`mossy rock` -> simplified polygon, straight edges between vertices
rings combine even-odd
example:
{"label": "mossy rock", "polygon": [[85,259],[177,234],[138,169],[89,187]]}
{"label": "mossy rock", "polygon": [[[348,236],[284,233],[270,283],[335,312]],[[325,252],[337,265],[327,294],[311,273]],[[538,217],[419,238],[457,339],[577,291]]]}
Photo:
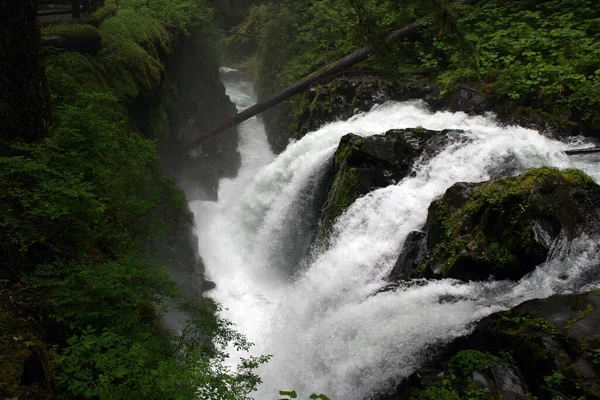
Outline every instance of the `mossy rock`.
{"label": "mossy rock", "polygon": [[109,5],[107,5],[97,10],[91,14],[85,17],[85,22],[88,24],[98,28],[103,21],[112,16],[116,15],[117,11],[116,7]]}
{"label": "mossy rock", "polygon": [[480,321],[470,335],[458,338],[438,350],[429,363],[403,381],[392,394],[377,397],[378,400],[407,399],[423,400],[444,399],[531,399],[548,400],[560,398],[564,400],[600,399],[600,295],[591,292],[571,295],[556,295],[549,298],[528,301],[508,311],[496,313]]}
{"label": "mossy rock", "polygon": [[101,47],[101,38],[99,30],[95,27],[91,25],[83,23],[67,23],[63,24],[57,24],[47,27],[42,30],[42,45],[45,47],[54,47],[66,50],[88,54],[97,54]]}
{"label": "mossy rock", "polygon": [[315,130],[325,124],[339,120],[346,120],[359,113],[371,110],[374,106],[391,100],[398,101],[405,101],[417,98],[426,100],[435,108],[440,108],[439,104],[441,95],[440,88],[430,80],[417,75],[405,80],[391,82],[373,73],[368,73],[358,70],[354,71],[350,70],[328,81],[311,86],[310,89],[273,109],[266,111],[266,126],[269,142],[276,152],[282,151],[287,145],[290,140],[299,140],[306,134]]}
{"label": "mossy rock", "polygon": [[419,127],[410,129],[391,130],[382,135],[376,135],[364,138],[353,134],[348,134],[341,138],[340,143],[334,155],[332,166],[332,177],[327,199],[321,215],[317,236],[317,243],[325,243],[334,220],[339,216],[358,198],[376,189],[397,183],[409,173],[413,163],[424,151],[433,151],[441,147],[440,143],[449,131],[432,131]]}
{"label": "mossy rock", "polygon": [[531,389],[541,398],[552,398],[556,393],[560,393],[564,399],[596,399],[600,398],[600,357],[596,357],[600,352],[600,295],[593,293],[570,295],[556,295],[549,298],[528,301],[507,312],[494,314],[480,322],[472,335],[464,340],[489,351],[505,351],[513,354],[514,361],[522,370]]}
{"label": "mossy rock", "polygon": [[401,383],[392,394],[378,396],[376,400],[393,400],[400,399],[423,400],[438,400],[442,399],[467,400],[471,399],[492,400],[525,400],[529,390],[524,377],[517,366],[513,363],[509,354],[503,354],[495,355],[489,352],[472,349],[447,352],[438,360],[420,369]]}
{"label": "mossy rock", "polygon": [[446,277],[464,280],[483,280],[493,276],[498,279],[519,279],[546,260],[549,250],[560,234],[564,234],[567,240],[572,240],[588,228],[597,230],[600,225],[600,187],[588,176],[579,170],[569,169],[561,171],[557,169],[542,167],[515,177],[494,180],[479,184],[459,183],[449,188],[443,197],[430,205],[427,222],[427,245],[428,253],[415,275],[421,277]]}

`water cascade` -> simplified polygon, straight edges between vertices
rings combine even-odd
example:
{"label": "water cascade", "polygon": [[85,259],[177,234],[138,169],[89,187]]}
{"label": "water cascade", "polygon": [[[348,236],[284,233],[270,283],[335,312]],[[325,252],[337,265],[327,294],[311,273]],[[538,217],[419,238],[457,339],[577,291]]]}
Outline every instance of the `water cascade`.
{"label": "water cascade", "polygon": [[[468,333],[474,322],[494,312],[509,308],[529,299],[582,290],[591,283],[584,275],[590,266],[600,263],[600,252],[595,238],[581,237],[572,242],[558,241],[549,260],[519,282],[499,281],[465,283],[452,280],[410,282],[394,291],[375,294],[382,287],[409,232],[421,228],[426,221],[428,204],[456,182],[477,182],[487,180],[508,168],[514,173],[544,165],[561,168],[574,167],[582,169],[595,179],[600,181],[600,164],[584,157],[570,159],[561,151],[582,145],[578,142],[567,144],[551,140],[534,131],[517,127],[501,128],[491,116],[472,117],[462,113],[430,112],[423,102],[387,103],[350,119],[329,124],[293,143],[276,158],[270,151],[261,121],[254,118],[240,126],[242,165],[238,177],[221,181],[218,202],[195,202],[190,205],[195,215],[200,252],[205,262],[208,276],[218,285],[209,295],[226,307],[224,313],[255,345],[252,353],[273,355],[272,360],[258,371],[264,381],[255,399],[276,399],[279,390],[296,390],[303,399],[311,393],[323,393],[334,399],[363,399],[415,371],[436,346]],[[417,126],[435,130],[458,129],[465,130],[434,157],[417,162],[411,175],[396,184],[372,192],[356,201],[335,223],[330,245],[326,250],[312,250],[303,238],[311,237],[315,214],[312,196],[322,173],[343,135],[351,132],[363,136],[380,134],[389,129]],[[228,93],[241,109],[254,102],[251,84],[243,82],[226,82]]]}

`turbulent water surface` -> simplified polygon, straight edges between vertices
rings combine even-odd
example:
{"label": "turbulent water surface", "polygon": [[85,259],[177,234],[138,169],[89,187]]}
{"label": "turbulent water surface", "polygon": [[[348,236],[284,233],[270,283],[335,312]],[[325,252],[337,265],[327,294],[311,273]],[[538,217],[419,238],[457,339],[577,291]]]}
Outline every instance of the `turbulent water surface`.
{"label": "turbulent water surface", "polygon": [[[491,117],[471,117],[462,113],[430,112],[422,101],[384,104],[346,121],[329,124],[288,146],[284,153],[275,157],[268,146],[262,123],[254,118],[240,126],[242,164],[238,178],[221,180],[218,202],[195,202],[190,205],[195,215],[200,249],[209,276],[218,286],[210,294],[227,309],[224,313],[255,345],[254,354],[273,354],[272,360],[258,371],[264,380],[255,399],[277,399],[279,390],[296,390],[302,399],[313,393],[323,393],[334,399],[361,399],[392,385],[418,368],[426,358],[431,347],[468,333],[472,323],[494,312],[506,309],[529,299],[580,290],[590,283],[586,273],[591,265],[598,265],[600,256],[595,239],[582,237],[572,243],[556,242],[552,258],[518,283],[505,281],[497,282],[463,283],[452,280],[416,282],[394,291],[373,295],[383,285],[409,232],[423,227],[429,204],[455,182],[476,182],[486,180],[502,171],[517,173],[525,169],[544,165],[581,168],[596,180],[600,180],[600,165],[593,157],[570,159],[561,151],[583,143],[566,144],[551,140],[534,131],[516,127],[500,128]],[[310,237],[315,210],[311,209],[315,184],[343,135],[350,132],[363,136],[380,134],[389,129],[416,126],[432,129],[461,129],[465,131],[435,157],[414,166],[414,174],[395,185],[377,190],[357,200],[336,222],[330,248],[325,251],[311,253],[302,238]],[[226,82],[228,93],[241,110],[254,102],[251,84],[244,82]],[[450,295],[458,301],[443,302]]]}

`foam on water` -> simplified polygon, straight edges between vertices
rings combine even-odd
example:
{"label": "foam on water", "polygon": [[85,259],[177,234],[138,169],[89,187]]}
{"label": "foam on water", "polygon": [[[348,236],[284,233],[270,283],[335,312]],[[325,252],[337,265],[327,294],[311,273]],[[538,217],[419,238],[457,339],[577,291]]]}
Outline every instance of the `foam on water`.
{"label": "foam on water", "polygon": [[[566,144],[551,140],[533,131],[517,127],[501,128],[492,117],[471,117],[462,113],[430,112],[421,101],[388,103],[345,121],[329,124],[288,146],[284,153],[275,158],[269,149],[262,124],[256,118],[241,126],[242,167],[237,179],[221,181],[218,203],[196,202],[191,205],[195,215],[201,253],[209,276],[218,286],[210,295],[227,308],[224,314],[255,344],[255,354],[273,354],[272,360],[258,371],[264,381],[255,397],[259,399],[277,399],[278,391],[295,389],[303,398],[314,392],[324,393],[334,399],[361,399],[376,391],[396,383],[421,365],[432,347],[469,332],[472,323],[490,314],[532,298],[546,297],[554,293],[574,291],[590,285],[590,266],[597,267],[600,257],[595,238],[582,237],[571,243],[559,242],[550,260],[518,283],[506,282],[462,283],[454,280],[426,281],[401,287],[396,291],[372,295],[383,285],[409,232],[423,227],[429,204],[455,182],[476,182],[490,179],[490,174],[509,163],[515,172],[544,165],[581,168],[596,179],[600,179],[600,165],[591,158],[569,159],[562,151],[583,143]],[[465,131],[436,156],[415,166],[415,173],[397,184],[377,190],[359,199],[336,221],[330,247],[324,252],[312,255],[301,273],[291,276],[277,256],[295,243],[283,243],[289,230],[299,228],[289,221],[305,219],[306,208],[298,206],[311,183],[329,160],[343,135],[350,132],[363,136],[383,133],[389,129],[416,126],[432,129],[461,129]],[[249,87],[239,84],[226,86],[233,99],[244,108],[255,99],[247,96]]]}

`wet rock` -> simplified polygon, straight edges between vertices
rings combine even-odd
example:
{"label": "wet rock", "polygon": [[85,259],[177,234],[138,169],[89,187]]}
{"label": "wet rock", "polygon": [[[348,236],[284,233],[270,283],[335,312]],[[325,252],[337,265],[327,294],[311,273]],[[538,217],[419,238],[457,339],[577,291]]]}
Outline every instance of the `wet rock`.
{"label": "wet rock", "polygon": [[432,102],[435,108],[440,109],[447,109],[453,111],[461,111],[470,114],[481,114],[490,109],[490,105],[485,96],[483,91],[472,86],[465,84],[460,86],[457,90],[446,95],[437,102]]}
{"label": "wet rock", "polygon": [[[600,225],[600,187],[579,170],[559,170],[543,167],[519,176],[475,184],[459,183],[449,188],[443,197],[430,205],[426,226],[427,234],[427,255],[412,277],[447,277],[465,280],[485,280],[492,276],[498,279],[519,279],[546,260],[555,242],[560,238],[569,241],[583,233],[597,232]],[[403,251],[401,258],[409,257]]]}
{"label": "wet rock", "polygon": [[491,371],[496,390],[503,393],[505,400],[514,399],[524,399],[528,391],[527,385],[523,381],[523,379],[515,369],[504,364],[491,368]]}
{"label": "wet rock", "polygon": [[425,232],[417,231],[412,231],[407,237],[400,255],[396,263],[389,276],[389,280],[394,281],[409,279],[413,273],[421,263],[427,251],[427,236]]}
{"label": "wet rock", "polygon": [[335,153],[331,169],[331,178],[327,199],[322,212],[317,235],[317,243],[324,242],[335,219],[359,197],[379,188],[398,183],[402,179],[409,173],[414,162],[424,151],[433,154],[441,148],[442,139],[454,131],[433,131],[419,128],[391,130],[382,135],[376,135],[364,138],[353,134],[345,135],[340,141],[338,148]]}
{"label": "wet rock", "polygon": [[194,34],[181,39],[176,51],[169,55],[165,63],[168,74],[165,86],[175,86],[177,91],[172,104],[167,110],[170,129],[169,140],[161,146],[161,155],[168,171],[177,177],[180,185],[186,192],[189,200],[217,200],[219,179],[225,177],[231,178],[235,177],[239,168],[241,157],[238,151],[238,131],[234,128],[226,131],[187,154],[181,154],[181,144],[201,133],[213,128],[237,113],[236,107],[231,101],[220,78],[220,72],[210,56],[212,50],[201,35]]}
{"label": "wet rock", "polygon": [[600,323],[600,296],[594,292],[574,295],[556,295],[546,299],[528,301],[507,312],[497,313],[481,321],[470,336],[461,340],[465,343],[485,351],[497,352],[502,351],[511,353],[515,363],[523,373],[530,390],[542,399],[550,399],[559,393],[566,399],[583,397],[587,399],[600,398],[600,360],[596,355],[600,353],[600,337],[598,336]]}
{"label": "wet rock", "polygon": [[387,81],[375,76],[364,75],[362,76],[345,76],[334,79],[326,84],[313,86],[308,91],[295,105],[296,111],[292,113],[294,117],[289,127],[289,138],[297,139],[329,122],[347,119],[360,112],[368,111],[375,105],[390,100],[393,86]]}
{"label": "wet rock", "polygon": [[206,281],[203,281],[201,289],[202,289],[202,292],[205,292],[216,288],[216,283],[213,282],[209,280],[204,280]]}
{"label": "wet rock", "polygon": [[501,358],[490,353],[472,349],[449,352],[443,352],[443,355],[407,378],[390,394],[377,396],[377,400],[397,400],[412,399],[417,400],[450,399],[498,399],[525,400],[529,390],[523,376],[517,366],[511,365]]}
{"label": "wet rock", "polygon": [[276,153],[283,151],[290,140],[299,140],[307,133],[315,130],[324,124],[338,120],[345,120],[358,113],[367,111],[378,105],[390,100],[400,101],[422,99],[433,104],[440,101],[441,95],[441,89],[431,80],[417,74],[412,79],[394,83],[372,73],[366,73],[362,71],[346,71],[345,73],[327,82],[312,86],[306,93],[299,95],[290,103],[277,106],[266,111],[263,115],[268,139],[271,146]]}
{"label": "wet rock", "polygon": [[549,298],[528,301],[508,311],[493,314],[479,322],[471,334],[454,340],[435,352],[429,363],[407,378],[390,394],[377,396],[377,400],[453,398],[509,399],[520,400],[535,398],[542,400],[561,399],[600,399],[600,339],[598,327],[600,323],[600,293],[590,292],[576,295],[556,295]]}

